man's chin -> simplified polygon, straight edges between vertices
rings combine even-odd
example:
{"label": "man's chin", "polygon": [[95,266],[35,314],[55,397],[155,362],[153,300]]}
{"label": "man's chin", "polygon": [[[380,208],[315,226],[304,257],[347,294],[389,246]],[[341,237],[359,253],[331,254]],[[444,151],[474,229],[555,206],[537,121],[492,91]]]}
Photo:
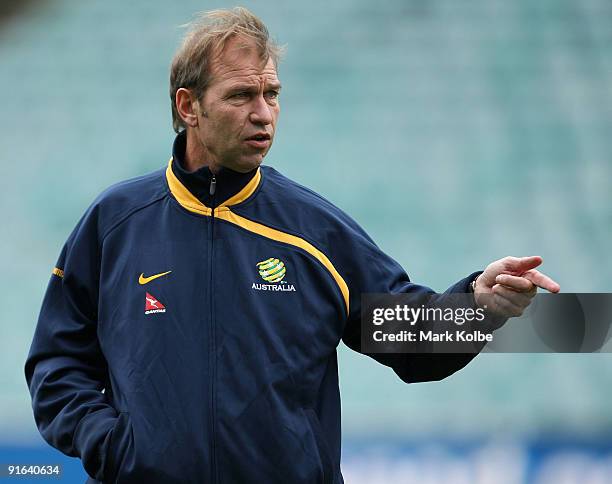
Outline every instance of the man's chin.
{"label": "man's chin", "polygon": [[241,160],[232,164],[232,166],[228,166],[228,168],[241,173],[246,173],[251,171],[255,169],[261,165],[263,161],[264,155],[254,157]]}

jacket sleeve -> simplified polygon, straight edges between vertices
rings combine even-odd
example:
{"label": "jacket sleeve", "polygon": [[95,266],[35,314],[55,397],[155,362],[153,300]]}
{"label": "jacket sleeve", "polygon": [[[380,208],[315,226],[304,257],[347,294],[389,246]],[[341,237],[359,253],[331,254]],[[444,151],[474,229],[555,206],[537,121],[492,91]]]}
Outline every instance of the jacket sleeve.
{"label": "jacket sleeve", "polygon": [[77,226],[64,246],[47,288],[29,354],[25,366],[25,374],[31,395],[35,421],[42,436],[49,444],[68,455],[81,457],[84,468],[91,477],[103,479],[106,451],[118,413],[109,403],[107,396],[103,391],[108,380],[106,363],[97,339],[97,304],[99,265],[99,243],[95,209],[90,209]]}
{"label": "jacket sleeve", "polygon": [[[363,230],[352,220],[346,218],[344,222],[350,236],[344,238],[340,245],[344,250],[337,256],[346,278],[350,293],[350,311],[345,327],[342,339],[347,346],[356,351],[365,354],[361,349],[361,295],[368,293],[393,294],[410,293],[416,295],[437,294],[431,288],[411,282],[403,268],[395,261],[381,250]],[[366,354],[377,361],[391,368],[406,383],[420,382],[441,380],[467,365],[477,355],[460,353],[446,354],[405,353],[407,354]],[[482,272],[474,272],[450,287],[445,293],[470,293],[470,283]]]}

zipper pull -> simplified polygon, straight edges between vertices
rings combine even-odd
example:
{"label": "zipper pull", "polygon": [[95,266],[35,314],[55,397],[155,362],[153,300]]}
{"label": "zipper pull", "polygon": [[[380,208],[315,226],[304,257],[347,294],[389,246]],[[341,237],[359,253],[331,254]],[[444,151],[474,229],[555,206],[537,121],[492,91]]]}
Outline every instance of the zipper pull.
{"label": "zipper pull", "polygon": [[211,180],[209,194],[211,195],[209,196],[214,196],[216,189],[216,179],[215,175],[213,175]]}

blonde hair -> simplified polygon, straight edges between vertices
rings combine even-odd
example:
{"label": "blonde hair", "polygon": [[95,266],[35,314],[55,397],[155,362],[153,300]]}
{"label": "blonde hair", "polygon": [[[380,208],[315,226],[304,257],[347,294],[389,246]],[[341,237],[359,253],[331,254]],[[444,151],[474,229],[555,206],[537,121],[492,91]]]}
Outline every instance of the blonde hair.
{"label": "blonde hair", "polygon": [[176,93],[179,88],[191,89],[199,100],[211,80],[211,59],[222,51],[227,41],[231,38],[238,35],[243,36],[254,42],[258,52],[264,62],[271,58],[276,67],[285,48],[270,38],[268,30],[262,21],[248,10],[242,7],[236,7],[230,10],[222,9],[200,13],[195,20],[186,25],[188,29],[181,46],[175,54],[171,64],[170,77],[170,94],[172,110],[173,129],[178,133],[181,129],[186,127],[176,108]]}

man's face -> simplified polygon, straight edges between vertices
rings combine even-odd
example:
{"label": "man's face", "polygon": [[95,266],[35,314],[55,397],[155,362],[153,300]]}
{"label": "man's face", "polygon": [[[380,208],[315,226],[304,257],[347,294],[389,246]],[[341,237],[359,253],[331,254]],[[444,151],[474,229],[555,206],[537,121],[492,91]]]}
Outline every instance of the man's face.
{"label": "man's face", "polygon": [[198,125],[195,129],[197,140],[212,169],[224,167],[240,172],[247,172],[259,166],[272,144],[276,123],[280,110],[278,98],[281,87],[273,61],[269,58],[266,63],[261,60],[253,44],[241,37],[234,37],[228,41],[223,51],[212,60],[211,65],[212,78],[200,102],[200,112],[198,116]]}

